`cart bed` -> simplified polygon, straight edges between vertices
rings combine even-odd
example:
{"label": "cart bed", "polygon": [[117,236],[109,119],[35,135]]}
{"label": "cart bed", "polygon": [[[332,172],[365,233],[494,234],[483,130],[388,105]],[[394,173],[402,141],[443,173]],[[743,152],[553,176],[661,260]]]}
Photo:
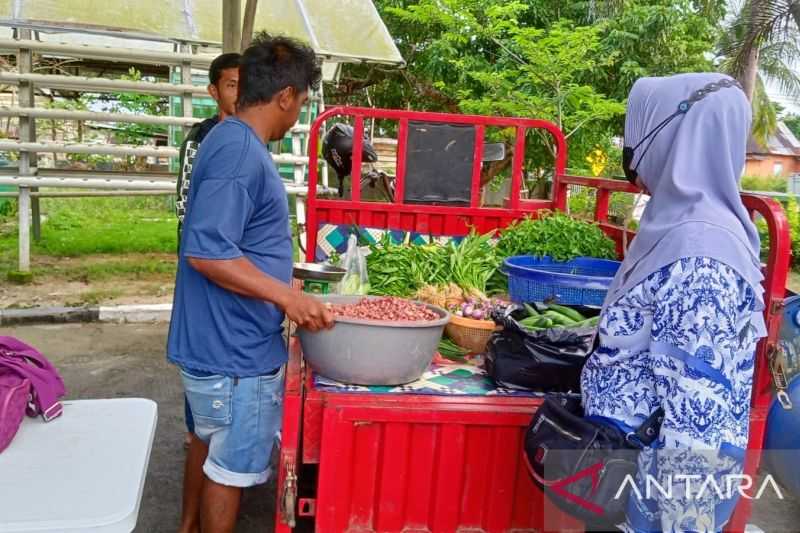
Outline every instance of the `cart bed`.
{"label": "cart bed", "polygon": [[[468,532],[582,531],[581,524],[557,511],[534,486],[522,461],[523,432],[542,399],[519,397],[476,397],[332,392],[317,390],[303,364],[298,341],[292,340],[287,375],[278,484],[277,533],[312,529],[322,533],[369,532],[441,533]],[[335,107],[320,116],[311,129],[309,153],[316,153],[321,124],[337,115],[354,118],[354,175],[359,176],[362,132],[365,118],[398,120],[397,197],[394,203],[362,202],[356,180],[351,199],[339,200],[316,198],[318,164],[312,157],[308,198],[307,259],[313,262],[318,229],[325,224],[343,224],[457,236],[467,234],[472,227],[482,232],[499,229],[540,209],[565,209],[570,184],[596,188],[595,219],[622,251],[623,234],[628,241],[634,235],[608,223],[608,209],[611,192],[636,192],[627,182],[565,176],[566,146],[562,133],[552,123],[536,120]],[[469,207],[410,205],[402,203],[408,121],[471,124],[476,129],[472,201]],[[751,214],[759,213],[768,223],[771,247],[765,270],[765,315],[770,335],[757,348],[749,449],[761,450],[767,413],[772,394],[767,359],[777,342],[789,255],[788,227],[780,205],[771,199],[747,195],[742,197]],[[483,140],[486,127],[514,128],[516,133],[511,192],[504,209],[479,207],[478,188]],[[541,127],[553,136],[557,150],[552,200],[524,200],[520,196],[526,132]],[[752,502],[742,497],[727,531],[743,531]],[[744,471],[751,474],[758,469],[758,454],[749,454]]]}

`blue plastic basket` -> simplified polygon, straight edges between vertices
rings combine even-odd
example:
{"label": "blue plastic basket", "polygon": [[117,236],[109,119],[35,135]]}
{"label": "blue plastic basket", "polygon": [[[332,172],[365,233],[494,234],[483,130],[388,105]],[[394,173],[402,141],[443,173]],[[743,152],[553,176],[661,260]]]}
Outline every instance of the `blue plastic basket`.
{"label": "blue plastic basket", "polygon": [[509,278],[509,293],[512,300],[517,303],[553,301],[561,304],[598,306],[602,305],[612,280],[621,263],[617,261],[582,257],[566,262],[555,261],[549,257],[516,256],[505,259],[503,269]]}

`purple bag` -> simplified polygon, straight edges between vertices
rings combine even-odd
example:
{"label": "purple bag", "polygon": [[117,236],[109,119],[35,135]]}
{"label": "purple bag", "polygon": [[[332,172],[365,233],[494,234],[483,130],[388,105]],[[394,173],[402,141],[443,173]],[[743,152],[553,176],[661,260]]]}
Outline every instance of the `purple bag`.
{"label": "purple bag", "polygon": [[41,413],[46,423],[62,414],[62,406],[59,400],[66,393],[63,381],[54,366],[34,348],[12,337],[0,336],[0,453],[8,446],[15,435],[26,413],[33,418]]}

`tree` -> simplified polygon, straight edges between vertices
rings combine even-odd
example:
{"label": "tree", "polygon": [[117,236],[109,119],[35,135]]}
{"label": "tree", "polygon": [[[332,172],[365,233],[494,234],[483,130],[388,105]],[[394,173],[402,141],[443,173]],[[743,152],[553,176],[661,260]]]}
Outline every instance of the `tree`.
{"label": "tree", "polygon": [[[153,95],[125,92],[111,94],[112,100],[111,111],[119,113],[144,114],[160,116],[169,114],[168,103],[165,98]],[[118,123],[119,132],[118,137],[123,143],[140,144],[144,141],[152,138],[155,134],[168,132],[166,126],[149,124]],[[137,81],[142,81],[142,76],[140,72],[132,67],[127,75],[122,76],[122,80]]]}
{"label": "tree", "polygon": [[777,111],[765,91],[765,80],[776,82],[782,91],[793,96],[800,96],[800,77],[795,72],[792,64],[800,54],[800,0],[746,0],[721,39],[719,48],[721,52],[723,69],[738,78],[753,108],[753,134],[758,142],[765,144],[768,137],[774,132],[777,125]]}
{"label": "tree", "polygon": [[[88,97],[87,101],[92,104],[103,103],[108,104],[108,110],[115,113],[142,114],[161,116],[169,114],[168,101],[165,97],[145,94],[128,92],[115,92],[105,95]],[[122,123],[115,123],[116,131],[115,136],[118,141],[127,144],[139,145],[144,144],[158,134],[167,134],[167,126],[154,124]],[[123,75],[121,79],[132,81],[144,81],[141,72],[131,66],[127,75]],[[125,159],[127,167],[143,164],[146,158],[142,157],[129,156]]]}
{"label": "tree", "polygon": [[[529,15],[530,6],[518,1],[497,3],[478,10],[467,9],[463,0],[424,0],[407,8],[395,8],[390,11],[405,23],[432,31],[437,37],[427,43],[421,59],[439,79],[429,81],[431,90],[439,94],[439,101],[452,102],[460,112],[509,116],[533,116],[550,120],[557,124],[571,141],[570,161],[581,168],[586,165],[585,158],[589,150],[611,136],[612,122],[624,114],[624,104],[599,93],[588,82],[595,70],[612,60],[600,47],[600,27],[576,25],[565,20],[544,29],[524,25],[519,22]],[[551,168],[555,150],[552,138],[538,130],[537,135],[529,139],[530,170],[541,175],[541,169]],[[495,132],[501,139],[507,132]],[[509,143],[509,154],[513,139],[505,138]]]}
{"label": "tree", "polygon": [[614,61],[606,68],[598,69],[595,83],[605,93],[616,98],[625,99],[636,79],[646,76],[663,76],[686,72],[708,71],[714,67],[707,53],[713,50],[718,37],[718,25],[724,13],[723,7],[717,2],[704,2],[700,4],[686,0],[649,2],[620,2],[620,6],[605,19],[597,22],[602,23],[601,46],[607,55],[613,55]]}
{"label": "tree", "polygon": [[[622,134],[625,97],[637,77],[712,69],[708,53],[713,49],[725,0],[692,1],[688,0],[629,0],[613,2],[591,2],[576,0],[530,0],[509,2],[501,0],[376,0],[376,5],[408,64],[404,70],[362,65],[345,67],[340,87],[326,93],[331,102],[451,112],[473,112],[548,118],[560,124],[570,136],[570,165],[586,172],[586,156],[598,146],[613,156],[608,167],[619,171],[618,151],[612,149],[612,137]],[[543,156],[547,154],[547,145],[539,138]]]}
{"label": "tree", "polygon": [[[765,50],[771,48],[771,58],[782,57],[797,51],[797,31],[800,26],[800,0],[745,0],[731,27],[733,38],[726,41],[724,50],[729,58],[728,66],[742,84],[748,98],[752,100],[757,89],[757,80],[759,69],[764,67],[762,60]],[[800,88],[800,77],[792,75],[779,77],[778,81],[784,84],[784,88],[796,91]]]}
{"label": "tree", "polygon": [[783,117],[782,120],[795,136],[800,139],[800,115],[790,114]]}

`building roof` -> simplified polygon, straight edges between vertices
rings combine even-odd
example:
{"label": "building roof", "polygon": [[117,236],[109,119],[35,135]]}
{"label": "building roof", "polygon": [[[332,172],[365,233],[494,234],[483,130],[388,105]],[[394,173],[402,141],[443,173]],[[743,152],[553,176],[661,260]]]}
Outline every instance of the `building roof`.
{"label": "building roof", "polygon": [[762,146],[751,136],[748,141],[747,150],[747,155],[771,155],[800,156],[800,142],[784,122],[778,122],[776,130],[767,140],[767,146]]}
{"label": "building roof", "polygon": [[[0,0],[0,26],[25,27],[51,33],[94,33],[102,35],[167,42],[186,42],[218,46],[222,43],[222,0]],[[262,0],[258,5],[255,20],[255,31],[265,30],[301,39],[312,45],[318,54],[333,62],[364,61],[392,64],[404,64],[403,59],[371,0]]]}

